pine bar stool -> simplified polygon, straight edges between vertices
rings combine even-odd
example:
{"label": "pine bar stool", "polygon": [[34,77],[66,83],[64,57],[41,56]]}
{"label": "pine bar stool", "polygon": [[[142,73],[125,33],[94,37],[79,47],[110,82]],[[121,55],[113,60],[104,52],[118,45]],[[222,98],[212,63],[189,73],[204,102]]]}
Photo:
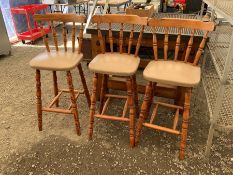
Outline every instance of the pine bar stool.
{"label": "pine bar stool", "polygon": [[[85,21],[85,16],[81,16],[74,14],[47,14],[45,15],[34,15],[34,20],[40,23],[41,35],[42,33],[44,43],[46,47],[47,51],[38,55],[30,61],[30,66],[36,70],[36,89],[37,103],[38,123],[39,131],[42,131],[42,111],[61,113],[68,114],[73,114],[77,133],[79,135],[81,134],[80,130],[80,126],[77,107],[76,101],[79,95],[84,93],[86,97],[89,107],[90,105],[90,97],[81,64],[80,63],[83,57],[81,50],[83,38],[83,24]],[[40,71],[42,70],[53,71],[54,92],[55,96],[52,100],[48,107],[42,107],[41,90]],[[48,39],[44,34],[43,24],[44,20],[50,22],[53,36],[54,43],[56,50],[50,50]],[[81,79],[84,90],[74,90],[71,73],[71,70],[75,69],[77,66]],[[57,22],[62,22],[63,27],[63,33],[64,51],[59,49],[57,36],[54,25],[55,20]],[[56,71],[65,71],[67,76],[68,89],[58,89],[58,87]],[[68,109],[64,109],[58,108],[59,104],[59,98],[63,93],[70,93],[71,104]],[[67,34],[65,26],[66,22],[72,22],[72,51],[68,51],[67,44]],[[81,23],[81,27],[79,33],[79,46],[77,50],[75,48],[75,40],[76,30],[75,23]],[[56,105],[56,107],[52,106]]]}
{"label": "pine bar stool", "polygon": [[[93,85],[93,92],[91,98],[90,118],[89,133],[89,138],[91,141],[93,133],[94,117],[110,120],[117,121],[125,122],[129,122],[130,147],[133,147],[135,134],[134,133],[134,119],[136,111],[135,106],[137,103],[138,98],[137,93],[136,77],[135,74],[138,68],[140,61],[138,54],[144,30],[144,26],[147,25],[147,18],[144,18],[134,15],[107,14],[109,15],[93,16],[92,22],[97,24],[98,36],[101,48],[102,53],[97,55],[89,64],[89,69],[94,72]],[[118,76],[126,78],[127,90],[127,96],[110,94],[107,92],[106,88],[109,75],[114,76]],[[110,116],[105,114],[108,105],[111,98],[121,99],[126,101],[124,107],[123,112],[121,117],[115,116]],[[103,75],[103,79],[101,88],[100,103],[100,110],[99,114],[95,114],[96,103],[96,99],[97,77],[101,74]],[[102,32],[100,28],[100,24],[107,24],[109,27],[108,35],[109,33],[110,52],[105,52],[105,48],[104,43]],[[113,47],[113,43],[117,43],[113,39],[113,35],[112,28],[113,24],[120,24],[119,41],[119,52],[114,52]],[[129,36],[128,49],[128,53],[123,53],[123,32],[125,24],[131,27],[128,32]],[[131,55],[131,51],[134,34],[135,36],[134,27],[141,27],[138,37],[135,53]],[[129,118],[125,117],[127,111],[129,105]]]}
{"label": "pine bar stool", "polygon": [[[153,42],[154,58],[155,60],[150,62],[145,69],[143,73],[144,78],[149,81],[145,91],[145,94],[140,114],[136,132],[135,144],[137,145],[139,142],[141,130],[143,126],[157,130],[164,131],[172,134],[181,135],[180,152],[179,156],[181,160],[184,159],[184,153],[186,145],[188,124],[190,109],[190,103],[192,88],[200,82],[201,71],[198,65],[199,60],[203,51],[208,35],[208,33],[214,30],[214,23],[210,22],[203,22],[196,20],[174,19],[150,19],[147,24],[152,27],[153,35]],[[154,88],[158,84],[170,85],[182,88],[181,97],[183,97],[183,105],[177,105],[159,102],[153,102],[154,92]],[[156,125],[155,121],[158,110],[159,107],[172,108],[170,109],[175,110],[175,114],[173,122],[173,126],[170,128],[162,126]],[[177,38],[175,46],[174,59],[172,60],[168,60],[168,51],[169,35],[168,33],[170,28],[177,29]],[[158,52],[158,45],[156,35],[156,29],[161,27],[165,29],[164,40],[164,59],[159,59]],[[191,29],[190,39],[189,39],[187,48],[185,53],[185,57],[183,60],[178,57],[181,43],[182,41],[182,31],[186,30]],[[198,31],[203,33],[203,38],[196,53],[195,53],[193,59],[191,56],[192,45],[193,45],[195,34]],[[152,103],[156,104],[155,105],[149,122],[144,121],[148,114]],[[182,127],[181,131],[177,130],[178,119],[181,112],[183,112],[182,123]]]}

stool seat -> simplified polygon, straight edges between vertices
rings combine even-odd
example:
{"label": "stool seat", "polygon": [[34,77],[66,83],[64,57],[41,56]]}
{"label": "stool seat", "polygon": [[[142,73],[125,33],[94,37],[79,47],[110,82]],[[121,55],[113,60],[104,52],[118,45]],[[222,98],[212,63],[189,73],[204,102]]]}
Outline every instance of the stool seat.
{"label": "stool seat", "polygon": [[148,64],[143,73],[144,78],[149,81],[165,84],[174,86],[191,87],[195,86],[196,85],[200,82],[200,78],[201,72],[200,67],[190,64],[178,61],[168,61],[161,60],[157,61],[152,61]]}
{"label": "stool seat", "polygon": [[63,71],[70,70],[74,68],[79,64],[83,57],[83,54],[79,54],[76,52],[70,52],[58,51],[60,52],[55,51],[51,51],[49,52],[44,52],[40,54],[33,58],[30,62],[30,66],[33,68],[41,70],[46,70]]}
{"label": "stool seat", "polygon": [[99,54],[90,62],[89,67],[90,70],[96,73],[107,74],[123,76],[130,76],[134,74],[137,70],[140,62],[140,58],[135,56],[131,54],[131,55],[125,53],[119,54],[121,53],[106,53],[104,54]]}

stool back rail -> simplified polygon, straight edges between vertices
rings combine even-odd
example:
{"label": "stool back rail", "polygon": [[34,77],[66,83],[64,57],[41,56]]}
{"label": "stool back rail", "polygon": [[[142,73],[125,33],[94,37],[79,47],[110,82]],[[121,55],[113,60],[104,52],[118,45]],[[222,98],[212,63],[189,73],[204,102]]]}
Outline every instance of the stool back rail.
{"label": "stool back rail", "polygon": [[211,22],[203,22],[196,20],[176,19],[165,18],[161,19],[150,19],[148,23],[149,26],[153,27],[153,44],[154,56],[155,60],[158,60],[158,50],[157,45],[156,32],[155,32],[157,27],[161,27],[165,28],[164,47],[164,60],[167,60],[168,46],[168,42],[169,36],[168,31],[169,33],[169,28],[177,28],[178,30],[175,51],[174,61],[177,61],[178,54],[181,41],[181,31],[183,28],[187,28],[192,30],[186,51],[185,58],[184,62],[187,63],[189,59],[190,54],[193,44],[195,33],[198,29],[199,30],[205,31],[204,34],[203,38],[196,53],[193,63],[193,65],[197,65],[201,56],[203,50],[208,36],[209,31],[212,31],[214,28],[214,24]]}
{"label": "stool back rail", "polygon": [[57,22],[62,22],[62,29],[64,48],[67,53],[67,36],[66,23],[71,22],[72,22],[72,52],[75,52],[75,41],[76,29],[75,24],[77,23],[81,23],[81,25],[79,33],[79,42],[78,53],[81,53],[81,49],[83,40],[83,33],[85,20],[85,16],[78,15],[72,14],[47,14],[45,15],[34,15],[34,20],[39,22],[39,25],[42,33],[44,37],[43,38],[44,43],[48,52],[50,52],[50,49],[48,41],[48,37],[45,37],[44,32],[44,27],[42,22],[44,21],[48,21],[51,22],[51,27],[53,36],[54,44],[56,48],[56,51],[59,51],[58,44],[57,35],[54,24],[55,20]]}
{"label": "stool back rail", "polygon": [[[51,64],[57,63],[58,67],[55,66],[51,67],[40,67],[38,68],[31,66],[36,69],[36,73],[37,101],[38,123],[39,130],[42,131],[42,111],[53,112],[68,114],[73,114],[75,122],[77,135],[81,135],[80,129],[80,125],[78,115],[77,106],[76,102],[80,94],[85,94],[89,107],[90,105],[90,97],[81,64],[82,55],[81,51],[83,39],[83,32],[84,28],[85,16],[82,16],[74,14],[50,14],[42,15],[36,14],[38,15],[34,15],[34,20],[38,22],[40,27],[41,33],[43,37],[43,41],[47,51],[48,56],[45,59],[49,60],[50,55],[55,55],[53,59]],[[54,97],[48,106],[49,107],[42,107],[41,93],[40,70],[49,70],[53,72],[54,93]],[[72,39],[72,53],[69,55],[75,57],[77,56],[79,60],[71,66],[64,68],[62,64],[66,64],[66,59],[70,58],[65,54],[69,52],[67,46],[67,31],[65,26],[67,22],[72,22],[72,31],[71,35]],[[75,90],[73,86],[71,70],[76,67],[78,69],[83,87],[84,90]],[[56,71],[66,71],[67,75],[67,81],[69,89],[59,89],[57,81],[57,75]],[[52,50],[49,45],[49,41],[47,36],[45,36],[44,28],[43,23],[46,22],[50,22],[53,40],[56,52]],[[68,108],[69,109],[64,109],[58,108],[59,104],[59,98],[63,93],[70,93],[70,97],[71,103]],[[58,47],[58,40],[54,22],[62,22],[62,34],[64,47],[64,51]],[[78,46],[77,51],[75,46],[76,28],[76,23],[80,23],[81,25],[79,32],[78,41]],[[57,57],[60,53],[64,53],[64,57],[61,63]],[[55,103],[56,107],[53,107]]]}
{"label": "stool back rail", "polygon": [[[138,115],[138,100],[136,80],[135,72],[133,72],[121,75],[121,71],[120,67],[115,73],[104,70],[100,72],[93,70],[94,74],[93,83],[93,91],[91,100],[90,119],[89,135],[89,139],[92,139],[93,132],[94,118],[95,117],[109,120],[120,121],[129,123],[130,137],[130,146],[133,147],[134,145],[134,118],[137,113]],[[99,16],[97,15],[92,17],[92,23],[98,24],[97,25],[98,38],[101,48],[102,54],[97,55],[89,65],[90,69],[90,65],[94,64],[95,60],[100,55],[105,56],[103,55],[110,54],[108,59],[111,59],[111,55],[118,54],[119,58],[122,57],[127,60],[128,57],[124,58],[127,55],[129,55],[131,59],[135,61],[139,60],[138,55],[139,50],[144,30],[144,28],[147,24],[147,18],[143,18],[135,15],[124,15],[108,14]],[[114,76],[114,75],[119,76],[126,78],[127,96],[109,94],[107,84],[109,77],[109,75]],[[111,101],[111,98],[125,100],[123,111],[121,116],[110,116],[105,114],[107,110],[109,102]],[[97,77],[99,78],[103,73],[103,77],[101,85],[100,101],[99,114],[95,114],[96,97],[97,81]],[[114,51],[114,40],[116,36],[115,34],[113,38],[112,26],[113,22],[115,24],[120,24],[118,43],[119,47],[118,52]],[[102,24],[108,24],[108,31],[106,35],[108,35],[110,52],[108,54],[106,51],[104,41],[105,37],[103,36],[100,25]],[[138,36],[136,47],[134,54],[131,54],[132,45],[134,33],[134,26],[137,25],[142,26]],[[131,25],[131,28],[126,53],[124,53],[125,49],[124,38],[123,34],[124,32],[124,25],[128,25],[126,24]],[[126,114],[129,107],[129,118],[126,117]],[[137,66],[136,64],[135,71],[138,67],[139,61]]]}
{"label": "stool back rail", "polygon": [[[184,153],[186,145],[188,124],[190,108],[190,103],[192,87],[196,84],[187,82],[183,85],[178,79],[183,77],[176,79],[167,80],[160,77],[161,79],[156,78],[152,79],[154,75],[151,76],[152,78],[147,79],[145,72],[147,68],[144,71],[144,76],[149,82],[146,88],[145,94],[141,110],[136,133],[136,138],[135,143],[138,144],[140,137],[142,126],[178,135],[181,135],[180,152],[180,159],[184,159]],[[161,19],[149,19],[148,26],[152,26],[153,40],[154,61],[151,61],[151,63],[155,63],[159,61],[163,63],[165,67],[168,62],[173,63],[173,66],[179,64],[183,64],[178,68],[183,69],[186,64],[192,67],[196,67],[197,66],[206,43],[208,33],[214,30],[214,23],[210,22],[206,22],[206,23],[196,20],[174,19],[165,18]],[[179,87],[181,90],[180,95],[181,101],[177,105],[163,103],[161,102],[156,102],[153,112],[149,123],[143,121],[147,118],[149,113],[151,105],[153,104],[154,88],[157,83],[162,83]],[[163,107],[170,108],[175,111],[175,113],[172,127],[170,128],[157,125],[153,124],[156,118],[158,111],[159,106]],[[184,59],[177,58],[182,40],[181,30],[185,28],[192,29],[186,50]],[[168,55],[169,47],[168,49],[169,35],[169,28],[176,28],[178,29],[176,42],[174,52],[174,57],[172,60],[168,60]],[[164,44],[163,59],[159,58],[158,51],[158,46],[156,34],[157,34],[155,29],[159,27],[164,28]],[[203,37],[198,49],[194,55],[193,59],[190,55],[194,41],[195,33],[198,29],[199,30],[203,31]],[[181,131],[177,130],[178,119],[180,112],[183,112],[182,127]],[[176,70],[168,72],[166,74],[171,74],[170,77],[172,77],[172,74],[176,74]],[[154,64],[154,71],[156,68],[156,64]],[[189,75],[189,71],[185,73]],[[149,67],[150,63],[149,64],[147,67]]]}
{"label": "stool back rail", "polygon": [[109,32],[109,40],[111,53],[113,53],[114,52],[113,47],[113,39],[112,28],[112,24],[115,23],[121,24],[119,35],[119,47],[120,53],[123,53],[123,36],[124,24],[129,24],[131,25],[131,29],[130,34],[128,45],[128,52],[127,52],[129,55],[131,50],[134,32],[134,26],[137,25],[141,25],[142,27],[140,31],[136,47],[135,56],[136,57],[138,56],[138,52],[140,47],[141,42],[143,33],[144,31],[145,21],[148,19],[145,17],[141,17],[134,15],[121,15],[119,19],[119,15],[96,15],[92,17],[92,22],[97,24],[98,38],[100,42],[101,48],[102,53],[105,53],[105,49],[104,42],[100,27],[100,24],[107,23],[109,24],[108,28]]}

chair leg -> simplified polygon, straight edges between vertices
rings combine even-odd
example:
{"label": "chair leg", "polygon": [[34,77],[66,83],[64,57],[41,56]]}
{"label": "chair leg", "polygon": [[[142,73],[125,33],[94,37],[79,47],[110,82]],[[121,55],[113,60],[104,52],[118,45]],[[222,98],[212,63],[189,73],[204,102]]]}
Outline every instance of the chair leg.
{"label": "chair leg", "polygon": [[137,145],[139,143],[140,137],[141,132],[143,123],[145,118],[146,118],[145,114],[147,113],[149,105],[149,101],[151,100],[152,90],[152,82],[149,82],[147,86],[146,87],[145,96],[144,94],[143,104],[142,104],[140,113],[137,127],[136,132],[135,145]]}
{"label": "chair leg", "polygon": [[103,77],[101,85],[100,99],[100,103],[99,112],[101,115],[101,111],[102,112],[105,100],[105,96],[107,89],[108,75],[104,74],[106,75],[103,75]]}
{"label": "chair leg", "polygon": [[[178,86],[176,92],[176,97],[174,103],[175,104],[179,106],[183,106],[184,102],[184,98],[185,90],[187,90],[183,87]],[[183,111],[184,110],[180,110],[181,114]]]}
{"label": "chair leg", "polygon": [[129,115],[129,119],[130,119],[129,123],[129,127],[130,131],[129,130],[130,140],[130,146],[133,147],[134,147],[135,143],[135,137],[134,128],[134,124],[135,108],[134,104],[133,91],[133,84],[132,77],[129,77],[127,80],[127,93],[129,101],[129,109],[130,107]]}
{"label": "chair leg", "polygon": [[156,83],[152,83],[152,88],[150,98],[148,102],[148,105],[147,110],[145,114],[145,119],[147,119],[150,113],[150,109],[153,102],[155,87],[156,87]]}
{"label": "chair leg", "polygon": [[89,129],[89,140],[91,140],[93,135],[93,134],[94,118],[96,106],[96,98],[97,82],[97,75],[99,75],[95,73],[93,79],[93,88],[92,92],[91,101],[90,113],[89,116],[90,114]]}
{"label": "chair leg", "polygon": [[186,145],[187,137],[188,124],[190,109],[191,92],[191,88],[189,88],[185,90],[185,93],[184,98],[185,96],[184,103],[183,119],[182,126],[181,136],[180,151],[180,159],[183,160],[184,158],[184,154]]}
{"label": "chair leg", "polygon": [[36,89],[37,103],[37,107],[38,121],[38,125],[39,131],[42,131],[42,106],[41,93],[41,89],[40,74],[40,70],[36,70]]}
{"label": "chair leg", "polygon": [[76,129],[77,135],[81,135],[80,126],[78,114],[76,101],[75,96],[73,84],[72,79],[71,72],[69,71],[67,71],[67,82],[69,86],[70,93],[70,97],[72,105],[72,109],[71,109],[74,116],[74,118]]}
{"label": "chair leg", "polygon": [[138,91],[137,86],[136,75],[134,75],[132,79],[133,81],[133,87],[134,97],[134,101],[136,112],[136,116],[140,115],[139,114],[139,110],[138,99]]}
{"label": "chair leg", "polygon": [[80,64],[77,66],[78,68],[81,79],[84,90],[84,91],[87,101],[89,108],[91,104],[90,96],[86,82],[84,74],[82,68],[81,64]]}
{"label": "chair leg", "polygon": [[[53,71],[53,76],[54,90],[54,96],[57,96],[58,94],[58,90],[57,77],[56,71]],[[57,108],[59,105],[59,99],[58,98],[55,104]]]}

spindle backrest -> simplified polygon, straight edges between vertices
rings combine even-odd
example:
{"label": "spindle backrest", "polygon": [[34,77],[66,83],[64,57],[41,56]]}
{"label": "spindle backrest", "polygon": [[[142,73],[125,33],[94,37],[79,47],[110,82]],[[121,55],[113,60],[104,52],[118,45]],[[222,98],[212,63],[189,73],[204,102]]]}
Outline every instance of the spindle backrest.
{"label": "spindle backrest", "polygon": [[178,19],[164,18],[162,19],[149,19],[148,24],[148,25],[152,27],[153,37],[153,44],[154,56],[155,60],[158,60],[158,46],[156,34],[156,29],[157,27],[161,27],[165,29],[164,36],[164,60],[167,60],[168,56],[167,57],[168,53],[169,32],[169,28],[177,28],[178,31],[177,36],[176,42],[174,50],[175,50],[174,57],[174,61],[178,61],[178,54],[180,49],[182,34],[182,29],[190,29],[191,31],[190,37],[188,42],[187,47],[185,54],[184,62],[188,62],[190,57],[190,55],[194,41],[195,33],[197,30],[203,32],[203,37],[198,49],[195,54],[195,56],[192,63],[193,65],[197,65],[201,56],[203,50],[209,33],[210,32],[214,30],[215,26],[213,22],[204,22],[196,20],[182,19]]}
{"label": "spindle backrest", "polygon": [[136,46],[135,54],[134,52],[135,57],[139,55],[138,54],[144,30],[144,26],[148,25],[147,24],[147,19],[149,18],[144,17],[140,17],[135,15],[131,15],[113,14],[108,14],[104,15],[96,15],[92,17],[92,23],[97,23],[98,37],[100,44],[102,53],[105,53],[105,49],[104,44],[103,37],[100,26],[101,24],[106,23],[108,24],[108,34],[109,38],[110,50],[112,53],[114,52],[113,47],[113,39],[112,24],[120,24],[119,39],[119,52],[123,54],[124,34],[124,25],[126,24],[131,26],[129,37],[127,53],[130,54],[131,52],[132,44],[135,31],[134,26],[137,25],[141,26],[141,30],[140,30]]}
{"label": "spindle backrest", "polygon": [[57,51],[59,51],[57,35],[54,24],[54,22],[62,22],[62,31],[64,47],[64,50],[67,51],[67,38],[66,23],[72,23],[72,34],[71,32],[72,38],[72,52],[75,52],[75,47],[76,27],[75,23],[80,23],[79,40],[78,53],[81,53],[82,44],[83,40],[83,33],[84,27],[83,23],[85,22],[85,16],[78,15],[74,14],[47,14],[43,15],[37,14],[35,15],[34,16],[34,20],[38,22],[40,26],[42,37],[43,35],[43,40],[45,45],[48,52],[50,52],[50,48],[49,46],[48,39],[45,35],[43,23],[45,21],[49,22],[51,26],[52,36],[53,34],[53,39],[56,50]]}

